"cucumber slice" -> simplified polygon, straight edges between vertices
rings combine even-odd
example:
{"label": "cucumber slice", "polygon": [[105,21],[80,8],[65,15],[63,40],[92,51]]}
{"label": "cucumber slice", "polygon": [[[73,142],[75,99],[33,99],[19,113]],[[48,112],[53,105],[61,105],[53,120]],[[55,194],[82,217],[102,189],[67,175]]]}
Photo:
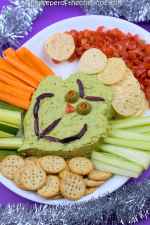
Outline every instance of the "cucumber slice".
{"label": "cucumber slice", "polygon": [[15,127],[12,126],[14,125],[10,125],[3,122],[0,122],[0,131],[12,134],[12,135],[16,135],[19,129]]}
{"label": "cucumber slice", "polygon": [[4,132],[0,130],[0,138],[2,138],[13,137],[15,135],[8,133]]}
{"label": "cucumber slice", "polygon": [[130,161],[126,160],[123,158],[112,154],[106,153],[93,152],[92,155],[92,159],[95,160],[99,160],[104,163],[106,163],[119,168],[126,170],[133,171],[139,174],[140,173],[143,171],[143,167],[142,167],[139,165]]}
{"label": "cucumber slice", "polygon": [[113,154],[124,158],[138,164],[144,168],[145,169],[147,169],[149,167],[150,163],[150,154],[147,152],[142,151],[130,148],[126,148],[113,145],[106,144],[100,145],[99,149],[105,152]]}
{"label": "cucumber slice", "polygon": [[136,172],[122,169],[111,165],[97,160],[93,160],[93,163],[98,171],[99,170],[106,172],[110,172],[114,174],[128,177],[132,177],[137,178],[140,174]]}
{"label": "cucumber slice", "polygon": [[21,148],[21,146],[23,142],[22,138],[17,137],[14,137],[10,138],[0,138],[0,149],[18,149],[20,146]]}
{"label": "cucumber slice", "polygon": [[104,141],[105,143],[119,146],[124,147],[134,148],[137,149],[141,150],[150,151],[150,142],[130,140],[126,140],[121,138],[109,137],[107,138],[105,138]]}
{"label": "cucumber slice", "polygon": [[143,141],[150,142],[150,136],[146,134],[139,134],[137,133],[124,130],[114,129],[113,128],[110,136],[118,138],[124,138],[122,139],[132,140]]}
{"label": "cucumber slice", "polygon": [[0,151],[0,161],[4,159],[6,156],[11,155],[18,155],[17,151],[1,150]]}

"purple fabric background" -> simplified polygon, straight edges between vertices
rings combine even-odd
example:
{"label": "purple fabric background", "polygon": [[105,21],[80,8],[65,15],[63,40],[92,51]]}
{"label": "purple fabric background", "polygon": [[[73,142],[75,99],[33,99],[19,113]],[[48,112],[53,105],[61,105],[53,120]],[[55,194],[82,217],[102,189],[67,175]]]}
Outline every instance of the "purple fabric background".
{"label": "purple fabric background", "polygon": [[[23,43],[29,39],[38,32],[47,26],[57,21],[67,18],[81,15],[85,15],[84,14],[83,10],[78,7],[46,7],[42,15],[38,18],[36,22],[34,22],[34,25],[31,33],[22,40],[22,44]],[[0,185],[0,202],[1,204],[14,203],[31,203],[31,202],[16,195],[10,191],[1,184]],[[140,182],[145,178],[149,178],[150,176],[150,169],[144,173],[141,177],[136,180],[136,182]],[[139,25],[150,31],[150,23],[140,23]],[[135,225],[150,225],[150,218],[137,224]],[[8,0],[0,0],[0,11],[2,7],[8,3]]]}

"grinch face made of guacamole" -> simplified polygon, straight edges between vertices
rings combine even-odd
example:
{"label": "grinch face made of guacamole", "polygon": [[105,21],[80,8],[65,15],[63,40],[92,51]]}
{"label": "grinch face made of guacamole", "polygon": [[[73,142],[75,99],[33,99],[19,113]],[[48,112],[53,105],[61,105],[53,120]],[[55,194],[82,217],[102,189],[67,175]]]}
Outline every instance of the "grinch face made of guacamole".
{"label": "grinch face made of guacamole", "polygon": [[46,155],[50,154],[62,156],[66,158],[77,156],[89,156],[91,152],[95,149],[103,137],[107,134],[108,126],[108,118],[111,117],[111,108],[112,94],[111,89],[100,82],[95,75],[74,74],[66,80],[62,80],[58,77],[49,77],[43,80],[40,84],[32,99],[30,107],[24,119],[24,127],[25,137],[23,146],[19,149],[21,153],[27,155]]}

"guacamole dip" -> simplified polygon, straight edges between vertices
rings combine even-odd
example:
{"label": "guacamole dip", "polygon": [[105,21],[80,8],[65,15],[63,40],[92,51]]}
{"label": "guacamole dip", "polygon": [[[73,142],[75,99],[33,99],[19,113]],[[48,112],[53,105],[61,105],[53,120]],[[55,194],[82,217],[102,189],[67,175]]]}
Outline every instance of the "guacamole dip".
{"label": "guacamole dip", "polygon": [[[76,156],[89,156],[92,151],[96,148],[98,144],[105,135],[107,135],[108,127],[108,118],[111,117],[111,107],[112,95],[111,88],[106,86],[99,81],[95,75],[73,74],[65,81],[56,76],[48,77],[41,82],[32,99],[30,107],[24,119],[24,127],[25,137],[23,146],[19,150],[21,154],[40,156],[50,154],[63,156],[65,158]],[[66,95],[71,89],[80,95],[75,102],[71,103],[71,107],[75,108],[71,113],[66,112],[67,103],[66,100]],[[80,102],[82,106],[90,105],[90,109],[86,115],[80,114],[76,109],[80,107]],[[36,129],[38,127],[40,135],[51,124],[54,127],[47,133],[45,133],[45,136],[38,136]],[[51,97],[40,98],[46,93],[50,93]],[[49,138],[44,138],[46,137],[52,137],[59,141],[54,141]],[[38,109],[38,113],[34,113],[35,109]],[[55,123],[58,119],[59,121],[56,126]],[[84,129],[86,125],[86,130]]]}

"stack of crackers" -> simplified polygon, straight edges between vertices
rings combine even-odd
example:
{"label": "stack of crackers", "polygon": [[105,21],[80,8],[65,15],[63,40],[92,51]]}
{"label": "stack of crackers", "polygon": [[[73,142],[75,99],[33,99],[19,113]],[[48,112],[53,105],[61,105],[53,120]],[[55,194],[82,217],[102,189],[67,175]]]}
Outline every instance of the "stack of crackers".
{"label": "stack of crackers", "polygon": [[3,175],[14,182],[20,188],[27,191],[32,191],[36,192],[41,196],[48,199],[58,199],[65,198],[71,200],[77,200],[84,196],[89,194],[95,191],[99,187],[107,181],[112,175],[111,173],[99,171],[94,169],[92,162],[88,159],[83,157],[75,157],[70,160],[66,161],[62,158],[58,156],[46,156],[39,158],[33,157],[29,157],[24,159],[21,157],[16,155],[12,155],[6,157],[1,163],[0,168]]}

